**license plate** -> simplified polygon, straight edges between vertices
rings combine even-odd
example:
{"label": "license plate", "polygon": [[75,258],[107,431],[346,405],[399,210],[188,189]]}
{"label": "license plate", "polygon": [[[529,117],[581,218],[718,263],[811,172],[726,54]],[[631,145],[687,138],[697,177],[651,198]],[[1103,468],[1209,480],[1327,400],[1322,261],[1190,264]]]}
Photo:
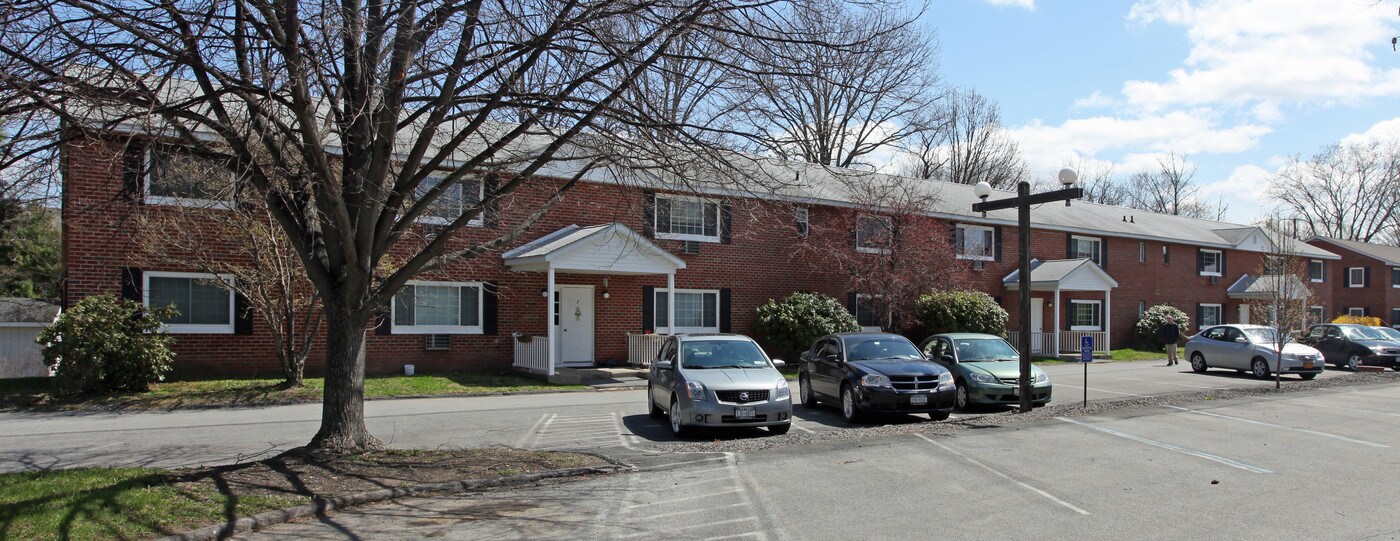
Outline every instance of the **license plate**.
{"label": "license plate", "polygon": [[1013,396],[1019,396],[1020,394],[1020,389],[1019,385],[1017,385],[1012,387],[1012,392]]}
{"label": "license plate", "polygon": [[1306,369],[1310,369],[1314,368],[1314,363],[1310,361],[1303,363],[1303,368]]}
{"label": "license plate", "polygon": [[752,419],[756,416],[754,407],[735,407],[735,419]]}
{"label": "license plate", "polygon": [[910,405],[927,405],[928,401],[928,395],[912,395],[910,398]]}

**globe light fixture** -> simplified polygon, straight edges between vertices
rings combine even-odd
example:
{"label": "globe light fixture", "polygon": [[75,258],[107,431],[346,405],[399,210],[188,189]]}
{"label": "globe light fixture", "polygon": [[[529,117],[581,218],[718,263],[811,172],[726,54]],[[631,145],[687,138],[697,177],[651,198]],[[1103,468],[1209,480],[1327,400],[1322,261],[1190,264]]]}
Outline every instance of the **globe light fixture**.
{"label": "globe light fixture", "polygon": [[[1077,182],[1078,178],[1077,173],[1074,169],[1066,167],[1061,169],[1058,174],[1058,179],[1064,188],[1069,188]],[[1065,206],[1070,207],[1071,203],[1070,199],[1065,199]]]}
{"label": "globe light fixture", "polygon": [[[974,190],[975,195],[980,198],[982,202],[986,202],[987,198],[991,195],[992,191],[990,184],[985,181],[980,181],[975,185]],[[982,211],[982,217],[986,218],[986,211]]]}

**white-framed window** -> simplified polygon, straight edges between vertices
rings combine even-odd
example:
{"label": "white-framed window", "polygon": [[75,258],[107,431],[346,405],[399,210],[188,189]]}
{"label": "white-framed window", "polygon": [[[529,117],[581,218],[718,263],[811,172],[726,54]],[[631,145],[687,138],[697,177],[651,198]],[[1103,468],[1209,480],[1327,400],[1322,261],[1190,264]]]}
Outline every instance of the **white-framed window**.
{"label": "white-framed window", "polygon": [[1146,257],[1146,245],[1145,241],[1139,241],[1139,263],[1145,263]]}
{"label": "white-framed window", "polygon": [[668,306],[669,296],[666,288],[656,288],[654,292],[654,304],[655,310],[654,319],[656,333],[719,333],[719,290],[676,289],[675,296],[676,305],[675,309],[676,327],[673,331],[670,327]]}
{"label": "white-framed window", "polygon": [[1391,318],[1390,323],[1392,327],[1400,326],[1400,308],[1392,308],[1391,313]]}
{"label": "white-framed window", "polygon": [[1138,318],[1140,319],[1144,317],[1146,309],[1146,301],[1138,301]]}
{"label": "white-framed window", "polygon": [[721,242],[720,223],[720,205],[717,201],[694,197],[658,194],[655,199],[654,218],[656,237],[660,239],[706,242]]}
{"label": "white-framed window", "polygon": [[857,293],[856,300],[855,315],[858,323],[864,332],[879,332],[884,330],[885,324],[889,323],[888,318],[883,318],[879,315],[873,302],[875,297]]}
{"label": "white-framed window", "polygon": [[1088,237],[1075,235],[1070,237],[1070,255],[1072,259],[1085,258],[1091,259],[1095,263],[1102,266],[1101,255],[1102,238]]}
{"label": "white-framed window", "polygon": [[1400,288],[1400,267],[1391,267],[1391,282],[1393,288]]}
{"label": "white-framed window", "polygon": [[1311,325],[1320,324],[1324,322],[1325,314],[1325,310],[1323,306],[1310,306],[1308,312],[1308,323]]}
{"label": "white-framed window", "polygon": [[795,220],[797,231],[800,236],[807,236],[810,232],[809,209],[804,207],[795,208]]}
{"label": "white-framed window", "polygon": [[1163,264],[1165,265],[1170,263],[1169,248],[1165,243],[1162,247],[1162,254]]}
{"label": "white-framed window", "polygon": [[1221,263],[1222,253],[1220,250],[1200,249],[1200,265],[1198,269],[1199,276],[1221,276]]}
{"label": "white-framed window", "polygon": [[1201,317],[1197,328],[1204,328],[1210,326],[1218,325],[1223,323],[1223,306],[1220,304],[1199,304]]}
{"label": "white-framed window", "polygon": [[870,215],[860,215],[857,220],[855,235],[856,250],[863,253],[888,253],[892,240],[892,226],[890,220],[886,217]]}
{"label": "white-framed window", "polygon": [[956,258],[983,261],[991,261],[995,259],[995,230],[991,227],[963,224],[957,224],[955,238],[955,246]]}
{"label": "white-framed window", "polygon": [[[462,179],[445,189],[423,213],[415,220],[419,223],[438,225],[447,225],[454,221],[469,208],[480,203],[484,197],[484,184],[477,180]],[[445,178],[441,176],[428,176],[415,188],[414,199],[421,199],[431,190],[440,185]],[[479,226],[484,223],[483,214],[479,214],[467,223],[471,226]]]}
{"label": "white-framed window", "polygon": [[1320,283],[1325,281],[1325,263],[1321,260],[1313,259],[1308,262],[1309,276],[1309,280],[1312,282]]}
{"label": "white-framed window", "polygon": [[1102,331],[1102,302],[1095,300],[1070,300],[1070,331]]}
{"label": "white-framed window", "polygon": [[1350,288],[1361,288],[1365,287],[1365,267],[1348,267],[1347,272],[1348,278],[1346,286]]}
{"label": "white-framed window", "polygon": [[1347,310],[1348,315],[1353,316],[1362,317],[1366,316],[1364,307],[1349,307]]}
{"label": "white-framed window", "polygon": [[233,280],[233,276],[201,273],[148,271],[143,274],[143,304],[147,306],[172,306],[178,311],[177,315],[164,321],[167,332],[174,334],[234,334],[234,292],[225,285]]}
{"label": "white-framed window", "polygon": [[394,297],[391,310],[392,324],[391,330],[393,334],[482,334],[483,302],[482,283],[475,282],[409,281]]}
{"label": "white-framed window", "polygon": [[160,145],[152,144],[147,151],[146,168],[144,174],[144,201],[148,204],[216,208],[229,208],[234,197],[235,175],[225,164],[195,155],[187,148],[171,145]]}

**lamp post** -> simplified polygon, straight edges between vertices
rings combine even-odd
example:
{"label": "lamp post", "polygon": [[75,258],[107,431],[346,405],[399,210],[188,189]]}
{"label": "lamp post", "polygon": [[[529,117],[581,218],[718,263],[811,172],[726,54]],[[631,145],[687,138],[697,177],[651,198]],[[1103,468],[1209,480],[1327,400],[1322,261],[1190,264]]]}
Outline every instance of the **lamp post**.
{"label": "lamp post", "polygon": [[985,201],[991,194],[990,186],[983,182],[975,186],[975,194],[983,201],[973,205],[972,211],[984,214],[990,210],[1016,208],[1018,213],[1019,246],[1020,254],[1018,277],[1020,330],[1017,347],[1020,354],[1019,411],[1023,413],[1032,410],[1031,378],[1030,295],[1031,291],[1030,244],[1030,208],[1034,205],[1063,200],[1069,206],[1070,200],[1083,197],[1083,189],[1071,187],[1077,180],[1077,173],[1071,168],[1062,168],[1058,174],[1058,180],[1065,187],[1060,190],[1031,195],[1029,182],[1022,181],[1017,184],[1017,196],[993,201]]}

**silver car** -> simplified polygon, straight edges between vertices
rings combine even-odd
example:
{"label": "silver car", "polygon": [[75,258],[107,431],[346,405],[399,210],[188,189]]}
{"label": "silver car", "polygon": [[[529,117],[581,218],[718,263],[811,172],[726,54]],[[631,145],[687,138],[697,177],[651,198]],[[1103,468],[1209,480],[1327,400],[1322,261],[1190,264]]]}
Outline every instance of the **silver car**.
{"label": "silver car", "polygon": [[767,427],[772,434],[785,434],[790,430],[792,407],[788,382],[776,368],[784,366],[781,360],[771,360],[751,338],[737,334],[693,334],[673,336],[667,339],[650,368],[648,390],[648,411],[653,419],[668,418],[672,434],[684,438],[693,427]]}
{"label": "silver car", "polygon": [[1185,353],[1196,373],[1204,372],[1209,368],[1224,368],[1250,372],[1257,378],[1262,379],[1277,371],[1286,374],[1296,374],[1306,380],[1312,379],[1322,372],[1325,363],[1321,352],[1309,346],[1298,343],[1286,343],[1283,348],[1281,366],[1276,352],[1277,342],[1274,329],[1266,326],[1238,324],[1234,325],[1220,325],[1207,328],[1187,339]]}

